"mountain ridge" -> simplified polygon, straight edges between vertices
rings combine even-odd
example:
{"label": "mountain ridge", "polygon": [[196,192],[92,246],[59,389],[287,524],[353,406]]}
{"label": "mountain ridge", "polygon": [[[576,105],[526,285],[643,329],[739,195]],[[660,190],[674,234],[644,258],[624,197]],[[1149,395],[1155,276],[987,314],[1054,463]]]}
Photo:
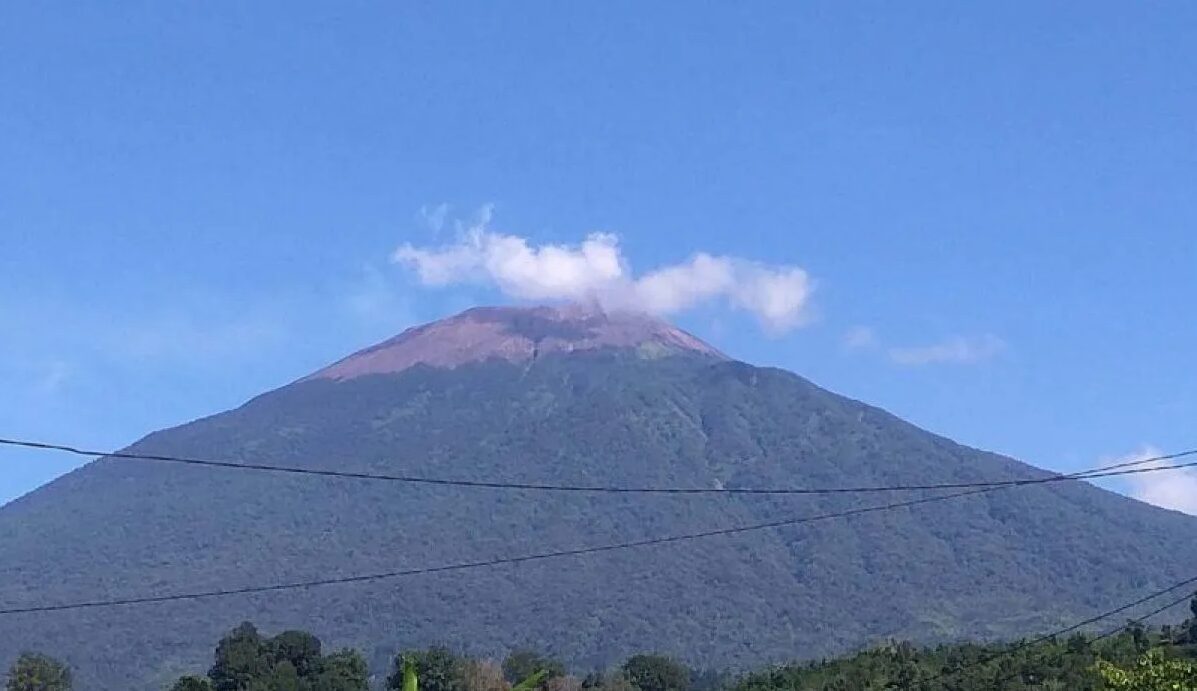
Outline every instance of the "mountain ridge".
{"label": "mountain ridge", "polygon": [[[490,656],[527,644],[559,656],[578,669],[604,666],[630,653],[653,648],[708,666],[741,666],[832,654],[891,637],[929,641],[1036,634],[1197,572],[1197,522],[1079,482],[1018,488],[853,518],[653,547],[354,585],[133,607],[0,617],[0,665],[27,647],[42,649],[73,664],[89,688],[150,689],[161,679],[202,669],[214,639],[245,618],[269,630],[308,628],[331,645],[362,646],[380,666],[396,648],[440,643]],[[420,363],[396,372],[304,380],[261,395],[230,411],[149,435],[129,448],[136,452],[207,456],[304,467],[558,483],[663,486],[829,486],[1008,480],[1047,472],[922,431],[881,409],[831,393],[794,374],[681,349],[649,354],[633,346],[551,351],[531,360],[481,359],[443,368]],[[0,510],[0,603],[13,606],[206,590],[401,570],[620,542],[833,512],[892,501],[858,496],[775,497],[569,496],[292,477],[105,458],[71,473]]]}

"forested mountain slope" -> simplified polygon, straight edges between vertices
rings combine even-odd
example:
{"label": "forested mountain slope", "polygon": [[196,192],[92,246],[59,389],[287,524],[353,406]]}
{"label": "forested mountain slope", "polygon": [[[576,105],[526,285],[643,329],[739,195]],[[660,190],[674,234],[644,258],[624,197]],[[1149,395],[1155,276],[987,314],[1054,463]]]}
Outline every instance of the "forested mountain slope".
{"label": "forested mountain slope", "polygon": [[[271,629],[307,627],[332,646],[357,645],[385,663],[394,648],[444,643],[472,653],[497,654],[515,646],[532,645],[582,668],[606,664],[647,649],[674,654],[708,668],[839,653],[891,636],[921,640],[1010,636],[1047,629],[1197,573],[1197,521],[1076,482],[1023,487],[854,518],[606,553],[354,584],[192,601],[0,616],[0,667],[24,649],[40,649],[74,664],[85,688],[151,688],[186,671],[202,671],[213,640],[245,618]],[[237,409],[146,437],[133,450],[344,470],[519,482],[704,487],[815,487],[985,481],[1042,475],[1042,471],[929,434],[878,409],[832,394],[791,373],[732,361],[687,335],[648,321],[559,311],[496,310],[471,313],[395,339],[311,377],[259,397]],[[488,559],[754,523],[894,501],[896,495],[760,496],[577,494],[423,486],[103,459],[0,508],[0,607],[194,591],[324,578]]]}

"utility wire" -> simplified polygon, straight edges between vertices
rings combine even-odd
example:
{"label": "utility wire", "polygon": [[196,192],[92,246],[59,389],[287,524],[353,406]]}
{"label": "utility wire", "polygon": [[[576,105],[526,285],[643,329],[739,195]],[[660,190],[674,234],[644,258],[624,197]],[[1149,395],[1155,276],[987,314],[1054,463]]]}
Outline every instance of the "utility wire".
{"label": "utility wire", "polygon": [[[952,670],[946,671],[918,681],[922,683],[931,683],[947,677],[954,676],[1025,649],[1034,647],[1139,606],[1167,594],[1197,583],[1196,575],[1126,604],[1035,638],[1024,640],[1013,646]],[[1116,635],[1135,623],[1140,623],[1191,598],[1195,595],[1188,592],[1183,596],[1137,619],[1132,619],[1126,623],[1094,638],[1087,641],[1087,646]],[[1018,672],[1001,680],[1007,681],[1022,672]]]}
{"label": "utility wire", "polygon": [[1140,617],[1132,619],[1125,623],[1113,629],[1088,640],[1087,643],[1090,645],[1104,639],[1112,637],[1126,630],[1135,624],[1141,624],[1167,610],[1189,601],[1197,597],[1197,593],[1187,593],[1171,601]]}
{"label": "utility wire", "polygon": [[994,481],[815,488],[723,488],[643,487],[543,484],[434,478],[419,476],[381,474],[284,466],[168,455],[88,450],[60,444],[14,439],[0,438],[0,445],[40,450],[59,451],[80,456],[152,461],[229,469],[262,471],[292,474],[430,485],[493,489],[565,492],[633,494],[695,494],[816,495],[874,493],[1023,486],[1166,471],[1197,467],[1197,461],[1178,464],[1147,467],[1136,467],[1197,455],[1196,449],[1108,465],[1072,474],[1053,474],[1044,477]]}
{"label": "utility wire", "polygon": [[[643,547],[792,526],[922,505],[954,498],[988,493],[1027,483],[1021,481],[984,485],[959,492],[797,518],[684,534],[602,545],[469,562],[353,576],[163,595],[84,601],[63,604],[0,608],[0,616],[17,614],[71,610],[201,599],[244,594],[290,590],[329,585],[356,583],[427,574],[457,571]],[[1034,482],[1051,479],[1085,479],[1099,476],[1097,472],[1196,454],[1196,450],[1122,463],[1070,475],[1039,479]],[[2,444],[62,450],[83,455],[102,455],[69,447],[0,439]],[[115,454],[116,457],[131,457],[147,460],[179,460],[174,457],[161,457],[138,454]],[[228,467],[241,468],[251,467],[229,462]],[[190,462],[197,459],[186,459],[178,462]],[[325,471],[313,471],[321,475]]]}
{"label": "utility wire", "polygon": [[[1187,593],[1139,617],[1130,619],[1123,624],[1090,639],[1084,639],[1085,648],[1090,648],[1099,641],[1118,635],[1137,624],[1142,624],[1159,614],[1178,605],[1197,597],[1197,593]],[[1021,675],[1022,671],[1018,670],[997,680],[997,683],[1004,683]]]}
{"label": "utility wire", "polygon": [[[359,583],[409,576],[456,571],[650,546],[799,525],[920,505],[959,497],[983,494],[1018,485],[1125,474],[1137,471],[1115,470],[1197,454],[1196,450],[1105,466],[1097,470],[1047,478],[996,483],[975,483],[956,485],[911,486],[900,489],[932,489],[971,487],[970,491],[765,523],[627,542],[479,561],[354,576],[217,590],[0,609],[0,616],[158,603],[300,589],[329,585]],[[927,683],[958,674],[1026,648],[1035,646],[1110,617],[1197,582],[1195,576],[1113,609],[1036,638],[1024,641],[1013,647],[965,666],[920,681]],[[0,439],[0,444],[63,451],[80,455],[153,460],[309,474],[360,477],[364,475],[269,466],[255,466],[224,462],[140,454],[105,454],[56,445]],[[590,488],[568,489],[563,486],[513,485],[509,483],[474,483],[389,476],[363,476],[369,479],[383,479],[440,484],[528,489],[547,489],[573,491],[641,491],[662,492],[675,490],[618,488]],[[1118,634],[1134,623],[1141,623],[1193,597],[1187,594],[1088,641],[1087,645]],[[740,490],[755,493],[829,493],[833,491],[894,491],[898,487],[823,490]],[[1188,467],[1196,464],[1190,463],[1171,467],[1141,469],[1137,472]],[[677,493],[693,493],[691,489],[681,489]]]}
{"label": "utility wire", "polygon": [[706,531],[588,547],[445,565],[392,571],[372,574],[255,586],[164,595],[84,601],[63,604],[0,608],[0,616],[8,615],[166,602],[298,589],[321,586],[364,582],[427,574],[457,571],[643,547],[799,525],[921,505],[953,498],[998,491],[1005,487],[988,487],[952,494],[927,497],[888,504],[853,509],[809,516]]}

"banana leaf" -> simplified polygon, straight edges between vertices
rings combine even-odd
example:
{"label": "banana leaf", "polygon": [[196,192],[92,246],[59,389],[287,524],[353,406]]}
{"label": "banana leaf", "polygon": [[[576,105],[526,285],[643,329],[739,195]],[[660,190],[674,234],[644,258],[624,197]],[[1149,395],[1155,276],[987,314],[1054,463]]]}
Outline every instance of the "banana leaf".
{"label": "banana leaf", "polygon": [[511,691],[532,691],[538,687],[548,674],[548,670],[539,670],[520,682],[513,686]]}
{"label": "banana leaf", "polygon": [[418,681],[415,662],[409,658],[404,659],[403,691],[418,691]]}

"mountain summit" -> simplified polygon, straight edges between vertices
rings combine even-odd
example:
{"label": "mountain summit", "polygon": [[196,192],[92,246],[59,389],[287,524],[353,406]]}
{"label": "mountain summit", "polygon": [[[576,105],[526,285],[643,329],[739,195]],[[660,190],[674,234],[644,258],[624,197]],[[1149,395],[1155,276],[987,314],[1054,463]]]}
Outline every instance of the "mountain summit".
{"label": "mountain summit", "polygon": [[649,354],[689,352],[725,359],[723,355],[706,343],[660,319],[629,311],[606,311],[596,306],[576,304],[558,307],[478,307],[440,321],[410,329],[396,337],[356,353],[312,375],[308,379],[344,380],[370,374],[387,374],[400,372],[418,364],[447,368],[493,359],[511,362],[528,362],[546,354],[613,348],[637,348]]}
{"label": "mountain summit", "polygon": [[[536,647],[581,670],[606,667],[636,652],[658,650],[710,668],[831,655],[892,638],[928,641],[1042,634],[1197,573],[1197,521],[1078,482],[1029,485],[832,520],[813,519],[929,494],[788,496],[537,492],[359,480],[103,458],[0,508],[0,609],[217,591],[410,571],[412,575],[274,592],[0,616],[0,669],[22,650],[42,650],[71,664],[83,688],[149,691],[186,672],[202,672],[220,635],[248,618],[267,631],[306,628],[330,644],[365,650],[379,675],[396,649],[439,644],[498,658],[514,647]],[[229,411],[146,436],[129,451],[352,472],[529,484],[712,488],[783,487],[803,488],[993,482],[1048,475],[1019,461],[955,444],[872,407],[827,391],[794,374],[729,360],[684,332],[647,317],[574,308],[488,308],[418,328]],[[661,538],[763,524],[773,528],[661,543]],[[632,549],[584,553],[588,547],[647,542]]]}

